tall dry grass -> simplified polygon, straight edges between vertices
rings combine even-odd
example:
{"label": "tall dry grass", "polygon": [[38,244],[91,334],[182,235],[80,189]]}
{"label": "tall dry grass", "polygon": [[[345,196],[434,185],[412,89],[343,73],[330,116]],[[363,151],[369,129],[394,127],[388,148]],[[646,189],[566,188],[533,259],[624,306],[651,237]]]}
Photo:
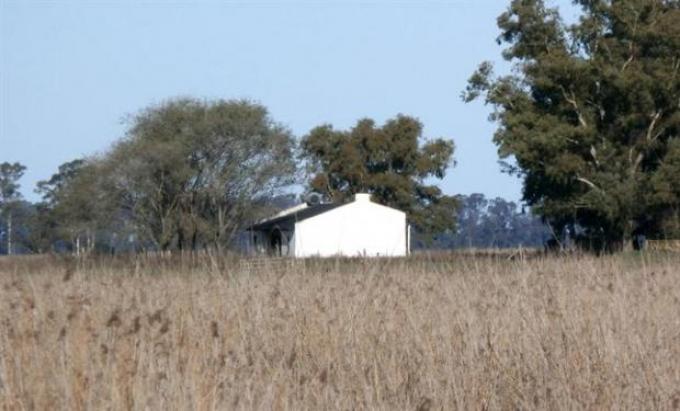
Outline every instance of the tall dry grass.
{"label": "tall dry grass", "polygon": [[636,256],[593,258],[537,259],[526,261],[439,256],[435,259],[302,261],[250,267],[235,260],[205,257],[70,261],[47,257],[0,259],[0,409],[414,409],[678,409],[680,405],[680,256]]}

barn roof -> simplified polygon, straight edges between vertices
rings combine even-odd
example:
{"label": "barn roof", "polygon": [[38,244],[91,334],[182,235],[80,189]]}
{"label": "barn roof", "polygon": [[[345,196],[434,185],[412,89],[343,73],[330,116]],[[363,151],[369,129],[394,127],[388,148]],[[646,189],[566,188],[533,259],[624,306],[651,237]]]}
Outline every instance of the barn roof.
{"label": "barn roof", "polygon": [[343,205],[342,203],[328,203],[326,204],[321,204],[308,206],[304,207],[298,206],[283,211],[269,218],[262,220],[257,223],[250,226],[247,230],[258,231],[270,229],[272,226],[288,222],[298,222],[318,215]]}

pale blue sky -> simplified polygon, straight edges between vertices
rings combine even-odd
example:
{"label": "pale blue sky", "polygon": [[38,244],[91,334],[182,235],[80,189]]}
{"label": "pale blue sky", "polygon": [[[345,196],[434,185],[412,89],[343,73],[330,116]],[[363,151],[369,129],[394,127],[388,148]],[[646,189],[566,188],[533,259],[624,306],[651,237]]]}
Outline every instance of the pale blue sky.
{"label": "pale blue sky", "polygon": [[274,119],[288,125],[299,137],[320,123],[330,123],[339,128],[349,127],[360,117],[371,117],[380,122],[399,113],[414,115],[424,121],[426,136],[454,138],[457,164],[440,185],[447,194],[479,192],[518,201],[522,185],[516,178],[501,174],[492,137],[494,126],[487,121],[489,109],[481,104],[463,104],[458,97],[472,71],[483,59],[499,62],[501,48],[494,42],[498,32],[494,21],[508,3],[500,0],[399,1],[125,1],[22,1],[0,0],[0,161],[19,161],[29,168],[22,181],[24,194],[33,201],[35,181],[49,177],[64,161],[106,150],[126,130],[120,119],[148,105],[183,94],[203,98],[249,98],[268,106]]}

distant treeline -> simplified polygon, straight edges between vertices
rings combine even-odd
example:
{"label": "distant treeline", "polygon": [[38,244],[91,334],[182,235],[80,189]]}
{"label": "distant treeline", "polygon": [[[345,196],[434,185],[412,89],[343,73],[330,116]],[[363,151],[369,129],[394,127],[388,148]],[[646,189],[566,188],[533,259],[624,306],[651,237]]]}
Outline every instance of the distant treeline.
{"label": "distant treeline", "polygon": [[460,196],[460,206],[457,213],[457,228],[455,233],[445,233],[437,236],[431,247],[441,249],[482,248],[543,247],[552,236],[551,232],[548,226],[542,222],[540,217],[534,215],[529,211],[513,202],[500,198],[487,199],[483,194],[476,193],[466,196]]}
{"label": "distant treeline", "polygon": [[[452,232],[438,234],[428,240],[416,237],[412,246],[416,249],[504,248],[529,247],[543,247],[551,235],[549,228],[540,218],[521,208],[514,202],[500,198],[488,199],[482,194],[458,195],[459,205],[456,212],[456,229]],[[117,253],[157,249],[153,243],[145,243],[138,238],[133,230],[124,231],[120,229],[108,230],[101,228],[92,234],[94,244],[88,244],[86,238],[81,239],[82,244],[78,245],[66,236],[59,236],[59,228],[62,224],[52,224],[46,227],[39,217],[44,214],[41,203],[31,203],[27,201],[19,201],[14,204],[13,225],[13,254],[23,254],[49,251],[58,252],[77,252],[77,246],[82,247],[81,252],[92,250],[101,253]],[[260,205],[262,209],[271,212],[289,207],[302,201],[299,195],[287,194],[264,199]],[[7,254],[7,219],[0,216],[0,240],[0,255]],[[239,251],[246,236],[237,234],[231,246],[233,251]],[[52,241],[47,250],[39,248],[48,241]]]}

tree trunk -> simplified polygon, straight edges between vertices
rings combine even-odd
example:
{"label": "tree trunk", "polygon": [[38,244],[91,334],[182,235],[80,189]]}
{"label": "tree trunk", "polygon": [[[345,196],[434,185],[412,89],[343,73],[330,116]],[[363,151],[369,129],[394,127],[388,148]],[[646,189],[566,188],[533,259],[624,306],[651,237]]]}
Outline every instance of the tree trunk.
{"label": "tree trunk", "polygon": [[7,224],[7,255],[12,255],[12,212],[8,213]]}
{"label": "tree trunk", "polygon": [[184,232],[182,228],[178,228],[177,233],[178,239],[177,244],[178,250],[181,252],[183,250],[184,246]]}
{"label": "tree trunk", "polygon": [[88,228],[86,232],[88,237],[87,238],[87,242],[88,244],[87,253],[91,255],[95,248],[96,237],[95,236],[95,231],[91,229]]}
{"label": "tree trunk", "polygon": [[191,240],[192,245],[191,248],[193,252],[197,251],[198,242],[198,238],[197,233],[198,235],[198,230],[195,228],[194,228]]}

